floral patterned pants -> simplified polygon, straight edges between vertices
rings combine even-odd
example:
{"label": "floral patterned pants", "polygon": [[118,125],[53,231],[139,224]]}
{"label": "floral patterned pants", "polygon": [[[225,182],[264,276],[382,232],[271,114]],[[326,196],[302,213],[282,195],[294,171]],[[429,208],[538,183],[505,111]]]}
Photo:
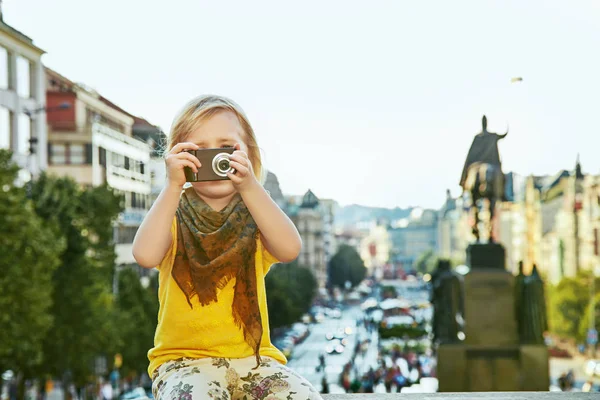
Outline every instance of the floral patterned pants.
{"label": "floral patterned pants", "polygon": [[272,358],[262,357],[261,365],[256,369],[256,357],[251,357],[240,359],[212,358],[192,359],[183,358],[165,363],[155,370],[152,377],[153,383],[152,389],[155,400],[200,400],[204,399],[231,400],[322,400],[321,396],[307,380]]}

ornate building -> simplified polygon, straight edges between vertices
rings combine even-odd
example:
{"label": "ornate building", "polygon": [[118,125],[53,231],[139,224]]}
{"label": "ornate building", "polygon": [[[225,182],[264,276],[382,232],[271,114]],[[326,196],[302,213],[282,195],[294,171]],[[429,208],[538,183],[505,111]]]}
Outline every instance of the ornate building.
{"label": "ornate building", "polygon": [[302,248],[298,260],[299,265],[309,268],[313,273],[318,283],[319,288],[325,288],[327,281],[327,273],[325,253],[325,244],[323,239],[324,227],[324,219],[320,207],[320,201],[311,190],[308,190],[298,205],[292,203],[290,206],[290,215],[298,230],[302,239]]}

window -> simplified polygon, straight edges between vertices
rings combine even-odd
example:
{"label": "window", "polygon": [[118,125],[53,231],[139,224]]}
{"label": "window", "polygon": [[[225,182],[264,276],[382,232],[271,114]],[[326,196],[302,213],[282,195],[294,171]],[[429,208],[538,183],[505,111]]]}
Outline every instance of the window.
{"label": "window", "polygon": [[52,164],[56,164],[60,165],[66,163],[66,144],[62,143],[55,143],[50,146],[51,151],[50,152],[50,163]]}
{"label": "window", "polygon": [[9,65],[8,60],[8,53],[6,49],[0,46],[0,89],[9,89],[9,77],[8,70]]}
{"label": "window", "polygon": [[121,244],[123,244],[132,243],[138,228],[137,226],[135,227],[122,226],[117,228],[117,234],[116,243]]}
{"label": "window", "polygon": [[17,58],[17,77],[18,93],[20,97],[27,98],[31,97],[31,65],[29,60],[23,57],[19,56]]}
{"label": "window", "polygon": [[93,158],[93,148],[91,143],[87,143],[86,145],[85,143],[85,164],[89,164],[88,165],[92,164]]}
{"label": "window", "polygon": [[106,167],[106,149],[105,149],[101,147],[99,149],[99,164],[104,167]]}
{"label": "window", "polygon": [[31,135],[31,130],[32,126],[30,117],[25,114],[20,114],[18,118],[18,139],[17,137],[18,143],[17,151],[22,154],[29,154],[30,143]]}
{"label": "window", "polygon": [[84,164],[85,162],[85,158],[84,145],[82,144],[70,144],[69,149],[69,163],[72,164]]}
{"label": "window", "polygon": [[11,142],[11,122],[10,117],[11,119],[11,114],[9,110],[3,107],[0,107],[0,149],[9,149]]}

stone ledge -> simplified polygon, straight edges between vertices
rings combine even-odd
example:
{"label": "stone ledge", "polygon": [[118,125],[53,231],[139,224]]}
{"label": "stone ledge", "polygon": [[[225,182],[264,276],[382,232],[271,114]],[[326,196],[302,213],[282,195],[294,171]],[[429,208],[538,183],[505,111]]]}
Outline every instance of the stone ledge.
{"label": "stone ledge", "polygon": [[526,400],[559,399],[596,400],[600,399],[600,393],[564,392],[475,392],[471,393],[409,393],[405,394],[401,393],[391,394],[337,394],[323,395],[324,400],[418,400],[480,400],[485,399],[508,400]]}

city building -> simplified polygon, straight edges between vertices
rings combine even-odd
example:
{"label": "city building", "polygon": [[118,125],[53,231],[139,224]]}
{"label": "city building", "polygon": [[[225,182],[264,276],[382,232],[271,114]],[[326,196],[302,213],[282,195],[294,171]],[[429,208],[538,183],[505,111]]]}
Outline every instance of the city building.
{"label": "city building", "polygon": [[329,199],[319,199],[319,206],[318,208],[321,213],[323,220],[323,242],[325,262],[327,265],[331,259],[335,254],[337,250],[337,244],[336,242],[334,225],[335,221],[335,215],[340,205],[335,200]]}
{"label": "city building", "polygon": [[313,273],[317,281],[319,289],[325,288],[327,281],[327,272],[325,254],[325,248],[323,238],[323,216],[319,207],[320,203],[316,195],[310,190],[308,190],[298,205],[293,198],[288,198],[288,212],[291,218],[298,230],[302,240],[302,248],[298,260],[299,265],[310,269]]}
{"label": "city building", "polygon": [[132,131],[132,135],[137,138],[148,144],[151,148],[150,159],[148,163],[148,167],[150,174],[151,191],[150,198],[150,203],[152,205],[166,184],[166,166],[164,156],[166,149],[166,141],[167,137],[160,127],[154,125],[141,117],[132,116],[134,120]]}
{"label": "city building", "polygon": [[[556,284],[564,277],[571,277],[583,270],[593,270],[600,262],[598,255],[600,248],[599,240],[600,218],[600,175],[583,174],[581,163],[577,160],[574,170],[561,170],[552,176],[531,176],[523,177],[513,173],[506,174],[506,201],[497,204],[495,237],[506,249],[506,268],[514,274],[518,273],[519,263],[523,263],[524,273],[529,274],[535,264],[542,277],[549,282]],[[454,205],[450,197],[440,212],[439,233],[439,254],[445,258],[453,253],[460,254],[461,248],[474,240],[470,230],[471,217],[466,209]]]}
{"label": "city building", "polygon": [[363,260],[366,267],[371,270],[383,267],[389,260],[392,249],[392,243],[390,238],[389,227],[383,224],[373,227],[365,237],[361,240],[360,249],[360,255]]}
{"label": "city building", "polygon": [[449,189],[446,193],[446,200],[439,212],[438,231],[438,256],[457,261],[464,261],[465,257],[465,253],[468,243],[468,237],[464,231],[464,226],[462,223],[464,211],[463,208],[463,197],[453,198]]}
{"label": "city building", "polygon": [[361,230],[357,229],[352,229],[345,227],[347,228],[337,228],[334,232],[334,239],[335,247],[334,255],[341,245],[345,245],[353,247],[359,254],[361,253],[362,243],[363,240],[368,233],[368,231]]}
{"label": "city building", "polygon": [[134,117],[111,102],[92,89],[71,81],[52,70],[46,69],[47,104],[50,108],[67,102],[71,107],[47,114],[48,132],[48,173],[73,177],[79,184],[95,186],[106,184],[125,197],[124,212],[120,215],[115,227],[114,239],[116,244],[117,265],[128,265],[135,264],[131,249],[134,236],[151,204],[151,179],[148,165],[150,161],[152,149],[149,144],[133,136]]}
{"label": "city building", "polygon": [[282,192],[277,176],[272,172],[268,170],[266,179],[264,185],[265,190],[269,192],[271,197],[280,208],[285,211],[287,206],[287,202],[285,197]]}
{"label": "city building", "polygon": [[46,109],[46,102],[44,68],[41,58],[45,52],[34,44],[32,39],[10,26],[4,21],[0,3],[0,149],[8,149],[12,151],[14,160],[20,168],[18,180],[22,183],[28,180],[46,168],[47,162],[45,149],[47,141],[46,123],[45,114],[52,110]]}
{"label": "city building", "polygon": [[397,266],[406,270],[414,267],[414,263],[421,254],[427,251],[432,251],[438,254],[438,211],[419,208],[414,208],[411,212],[410,216],[399,223],[397,227],[389,229],[392,244],[391,259],[390,261]]}

